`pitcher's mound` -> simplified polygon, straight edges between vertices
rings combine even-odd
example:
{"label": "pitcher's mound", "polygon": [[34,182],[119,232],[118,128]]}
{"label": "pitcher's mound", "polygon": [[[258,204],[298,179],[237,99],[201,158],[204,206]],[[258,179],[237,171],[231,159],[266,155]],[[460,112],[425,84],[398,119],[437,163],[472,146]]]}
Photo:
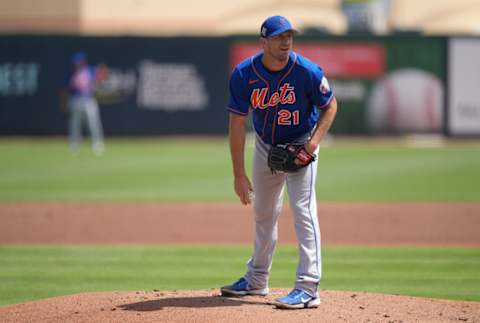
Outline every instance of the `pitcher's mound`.
{"label": "pitcher's mound", "polygon": [[79,294],[52,298],[9,306],[0,307],[0,322],[162,322],[295,322],[437,322],[480,322],[480,302],[467,302],[357,292],[321,291],[322,304],[316,309],[292,310],[278,310],[268,303],[289,291],[284,289],[273,289],[268,297],[249,296],[242,298],[227,298],[218,296],[218,290],[177,291],[105,292]]}

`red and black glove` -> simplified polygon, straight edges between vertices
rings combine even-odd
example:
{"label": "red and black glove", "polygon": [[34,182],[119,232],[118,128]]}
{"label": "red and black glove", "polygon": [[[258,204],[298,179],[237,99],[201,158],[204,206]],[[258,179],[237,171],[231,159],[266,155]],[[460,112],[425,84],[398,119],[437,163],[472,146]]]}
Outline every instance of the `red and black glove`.
{"label": "red and black glove", "polygon": [[304,145],[292,144],[278,144],[270,148],[268,159],[268,165],[273,172],[280,171],[290,173],[295,172],[304,167],[305,167],[315,160],[316,156],[311,154],[306,150]]}

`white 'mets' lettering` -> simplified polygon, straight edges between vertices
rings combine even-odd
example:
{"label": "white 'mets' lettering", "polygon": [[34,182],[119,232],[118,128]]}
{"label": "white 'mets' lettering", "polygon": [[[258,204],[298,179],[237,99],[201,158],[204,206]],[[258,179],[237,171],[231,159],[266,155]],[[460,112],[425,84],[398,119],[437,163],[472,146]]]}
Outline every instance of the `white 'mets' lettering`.
{"label": "white 'mets' lettering", "polygon": [[253,90],[251,96],[250,100],[252,108],[257,109],[266,109],[269,107],[277,106],[279,104],[295,104],[296,100],[294,89],[295,88],[288,83],[284,83],[279,89],[279,91],[275,92],[267,99],[268,88],[258,88]]}

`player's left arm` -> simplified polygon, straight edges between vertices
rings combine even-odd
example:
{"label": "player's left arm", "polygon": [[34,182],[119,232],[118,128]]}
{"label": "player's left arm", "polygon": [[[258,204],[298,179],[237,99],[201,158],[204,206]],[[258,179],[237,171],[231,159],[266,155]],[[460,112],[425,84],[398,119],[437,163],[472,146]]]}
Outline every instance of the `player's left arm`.
{"label": "player's left arm", "polygon": [[321,141],[325,136],[330,128],[336,116],[337,110],[337,102],[335,97],[333,97],[330,102],[326,108],[322,113],[317,123],[317,125],[312,135],[310,140],[305,144],[305,149],[312,155],[317,149]]}

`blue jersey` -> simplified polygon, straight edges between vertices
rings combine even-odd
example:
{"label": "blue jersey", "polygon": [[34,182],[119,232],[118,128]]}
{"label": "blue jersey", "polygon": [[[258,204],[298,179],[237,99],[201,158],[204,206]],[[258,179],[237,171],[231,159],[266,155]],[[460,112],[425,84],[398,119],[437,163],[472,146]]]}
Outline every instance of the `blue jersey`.
{"label": "blue jersey", "polygon": [[317,65],[299,54],[291,52],[287,66],[282,71],[272,72],[266,69],[261,61],[263,53],[256,54],[236,66],[230,78],[230,98],[227,110],[233,113],[246,116],[251,109],[254,129],[266,144],[288,143],[312,131],[320,117],[320,111],[327,108],[333,97],[333,93],[330,87],[322,69]]}
{"label": "blue jersey", "polygon": [[71,96],[79,96],[88,97],[92,96],[95,88],[95,68],[88,66],[84,66],[77,70],[74,70],[71,74],[67,76],[65,85],[68,87]]}

